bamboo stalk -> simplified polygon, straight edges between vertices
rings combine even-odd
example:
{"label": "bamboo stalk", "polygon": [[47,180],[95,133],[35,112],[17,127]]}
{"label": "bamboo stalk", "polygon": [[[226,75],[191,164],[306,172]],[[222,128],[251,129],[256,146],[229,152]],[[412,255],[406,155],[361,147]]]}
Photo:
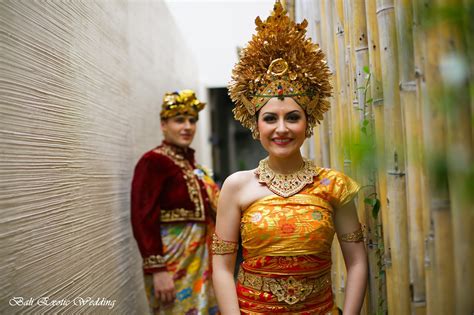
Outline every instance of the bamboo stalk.
{"label": "bamboo stalk", "polygon": [[[312,149],[314,158],[316,165],[323,166],[323,153],[326,149],[323,147],[324,143],[323,137],[325,134],[325,126],[322,122],[314,128],[314,134],[311,139],[312,143],[312,148],[310,145],[310,151]],[[315,5],[316,9],[314,13],[314,24],[315,28],[314,34],[308,34],[314,38],[314,42],[322,49],[321,24],[321,13],[319,9],[319,4],[321,0],[316,0]],[[310,23],[313,21],[307,21]]]}
{"label": "bamboo stalk", "polygon": [[336,35],[334,43],[336,78],[336,94],[338,94],[337,105],[339,107],[338,124],[340,127],[337,131],[341,138],[340,139],[338,147],[341,153],[339,160],[343,169],[339,168],[350,175],[350,169],[348,151],[349,147],[344,145],[344,136],[348,134],[347,126],[349,121],[348,117],[347,104],[348,97],[347,84],[346,67],[345,69],[346,59],[344,27],[344,20],[343,1],[336,1],[334,4],[334,28]]}
{"label": "bamboo stalk", "polygon": [[[345,61],[344,65],[346,81],[344,83],[347,93],[347,99],[344,103],[344,105],[348,120],[346,121],[347,130],[351,136],[347,139],[351,148],[356,141],[358,141],[357,134],[350,131],[352,131],[358,128],[360,121],[359,113],[357,110],[358,106],[357,97],[356,66],[353,36],[353,27],[355,18],[361,18],[359,17],[355,17],[353,10],[353,0],[343,0],[342,5],[344,33],[343,31],[345,50]],[[352,155],[349,149],[346,157],[349,161],[348,170],[349,168],[353,176],[357,176],[357,166],[352,164]]]}
{"label": "bamboo stalk", "polygon": [[413,24],[414,46],[414,58],[416,78],[416,87],[417,101],[416,105],[417,115],[422,118],[419,123],[421,130],[421,136],[420,146],[418,149],[418,155],[420,158],[420,174],[421,186],[420,197],[422,209],[422,228],[424,240],[424,262],[425,284],[425,314],[434,314],[436,300],[436,290],[434,290],[436,278],[435,277],[436,273],[434,264],[432,263],[434,250],[434,232],[432,222],[432,217],[430,203],[431,199],[429,189],[429,171],[426,160],[425,151],[426,144],[424,140],[423,129],[423,124],[427,122],[422,115],[428,99],[427,88],[425,78],[425,70],[424,53],[426,50],[426,35],[421,24],[422,20],[424,0],[415,0],[413,3]]}
{"label": "bamboo stalk", "polygon": [[420,145],[421,131],[419,123],[420,119],[416,106],[416,89],[412,21],[413,23],[413,14],[410,0],[395,0],[397,26],[399,63],[400,79],[400,99],[405,123],[407,172],[407,205],[409,236],[409,245],[410,277],[412,289],[412,313],[423,313],[425,308],[425,284],[424,261],[424,241],[421,190],[421,174],[419,150]]}
{"label": "bamboo stalk", "polygon": [[[446,179],[438,181],[432,176],[439,171],[434,165],[438,163],[444,164],[446,156],[446,116],[439,103],[440,96],[438,92],[441,84],[441,79],[438,66],[439,62],[440,38],[441,27],[432,27],[425,30],[426,44],[424,54],[425,79],[427,87],[427,95],[424,103],[423,114],[423,131],[426,163],[430,166],[427,173],[429,186],[429,206],[434,230],[430,234],[434,247],[429,257],[432,270],[430,282],[432,292],[430,294],[433,301],[428,301],[427,310],[429,314],[454,314],[454,269],[452,264],[453,256],[453,246],[452,239],[449,191]],[[423,10],[433,9],[433,1],[423,1]]]}
{"label": "bamboo stalk", "polygon": [[[370,91],[365,90],[367,74],[364,70],[365,67],[369,68],[369,55],[365,0],[356,0],[351,2],[350,14],[352,17],[350,31],[351,29],[351,43],[355,68],[355,91],[356,101],[352,111],[355,137],[354,143],[361,143],[361,137],[368,137],[373,131],[368,128],[370,125],[363,127],[369,130],[365,133],[361,132],[362,123],[372,121],[372,106],[366,103],[370,97]],[[378,247],[372,245],[379,242],[374,237],[377,233],[379,221],[372,218],[372,209],[363,201],[367,198],[372,198],[375,194],[375,177],[372,170],[364,168],[362,170],[361,165],[357,165],[356,173],[357,179],[365,189],[360,193],[359,204],[359,215],[365,225],[368,242],[368,253],[370,270],[372,271],[369,275],[369,284],[367,293],[366,314],[377,314],[378,302],[381,298],[379,288],[381,284],[380,273],[380,267],[378,263],[377,251]]]}
{"label": "bamboo stalk", "polygon": [[[474,88],[472,88],[474,85],[474,41],[472,37],[474,33],[474,23],[472,23],[472,13],[471,15],[473,5],[471,0],[463,0],[464,6],[464,36],[467,47],[466,47],[468,59],[470,84],[470,93],[471,115],[471,121],[474,122]],[[471,139],[474,141],[474,128],[472,128],[471,133]],[[474,142],[470,143],[472,148],[474,146]]]}
{"label": "bamboo stalk", "polygon": [[382,245],[379,242],[383,241],[384,246],[382,256],[382,263],[386,273],[379,273],[380,281],[385,281],[379,284],[379,294],[376,312],[384,314],[386,309],[395,310],[396,304],[392,295],[393,284],[390,256],[390,242],[388,230],[389,224],[389,217],[388,213],[386,180],[384,150],[384,127],[382,74],[380,56],[379,34],[376,13],[376,0],[366,0],[367,32],[369,54],[370,72],[371,74],[370,87],[371,96],[373,100],[372,107],[374,118],[376,148],[377,182],[377,196],[381,203],[380,211],[381,215],[378,221],[381,226],[377,232],[383,235],[383,239],[377,239],[375,245],[378,251]]}
{"label": "bamboo stalk", "polygon": [[[320,45],[323,50],[326,54],[328,65],[332,72],[334,69],[334,63],[332,60],[332,56],[329,50],[332,45],[328,45],[328,43],[331,43],[328,38],[328,20],[327,16],[325,0],[318,0],[319,9],[320,13]],[[330,115],[326,112],[322,123],[322,131],[320,134],[321,138],[322,156],[322,166],[326,167],[330,167],[331,163],[331,140],[331,134],[330,130],[331,128]],[[331,105],[331,109],[334,105],[334,98],[330,98]]]}
{"label": "bamboo stalk", "polygon": [[[455,291],[453,313],[460,314],[468,314],[474,312],[474,299],[472,299],[472,293],[474,289],[474,272],[472,265],[474,258],[474,232],[472,228],[474,221],[474,214],[470,200],[468,184],[469,179],[467,170],[471,169],[474,155],[472,141],[472,127],[469,84],[467,77],[455,80],[448,77],[446,72],[453,72],[445,63],[467,62],[468,58],[462,31],[462,25],[456,25],[444,20],[439,27],[439,38],[441,42],[439,53],[442,72],[444,97],[447,108],[447,147],[449,194],[451,205],[451,212],[454,259],[454,275]],[[463,0],[437,0],[438,7],[448,7],[463,8]],[[447,228],[447,233],[451,232],[451,228]]]}
{"label": "bamboo stalk", "polygon": [[377,0],[377,16],[379,28],[379,35],[381,47],[382,73],[384,95],[385,137],[385,150],[387,177],[387,192],[389,212],[389,226],[392,267],[392,271],[397,276],[393,278],[393,297],[398,305],[396,313],[388,310],[390,314],[410,314],[408,253],[406,198],[406,188],[404,148],[403,134],[400,127],[403,126],[398,88],[399,77],[398,72],[397,44],[393,0]]}
{"label": "bamboo stalk", "polygon": [[[342,86],[343,82],[340,77],[344,72],[340,62],[341,56],[338,43],[341,39],[340,32],[341,28],[337,26],[337,10],[335,2],[328,0],[325,5],[328,16],[328,48],[333,51],[327,53],[333,56],[334,73],[334,96],[333,111],[331,115],[332,129],[331,131],[335,141],[331,155],[332,160],[331,167],[340,170],[344,168],[343,132],[344,128],[342,117],[344,113],[342,105],[345,99],[345,91]],[[345,271],[344,264],[341,252],[337,242],[333,242],[333,265],[334,275],[333,280],[335,291],[335,304],[342,309],[344,300],[345,280]]]}
{"label": "bamboo stalk", "polygon": [[332,72],[331,84],[334,88],[332,97],[331,98],[331,109],[328,115],[330,119],[327,120],[330,122],[329,130],[330,138],[330,166],[336,169],[341,169],[343,166],[343,156],[341,159],[340,149],[341,135],[339,131],[339,113],[340,109],[338,101],[340,97],[339,93],[336,92],[337,87],[336,72],[336,55],[334,43],[335,42],[333,8],[333,3],[329,0],[323,0],[322,2],[326,13],[321,17],[325,17],[325,22],[326,45],[328,60],[328,64]]}
{"label": "bamboo stalk", "polygon": [[[352,175],[364,188],[359,192],[357,200],[357,207],[359,220],[365,229],[366,239],[371,240],[374,226],[371,214],[371,208],[365,202],[366,198],[373,197],[375,190],[373,187],[375,183],[371,183],[370,179],[374,177],[364,166],[358,147],[362,141],[367,141],[367,134],[361,132],[362,127],[366,117],[365,112],[369,118],[370,114],[366,109],[366,98],[371,92],[365,90],[366,84],[366,74],[363,67],[369,67],[366,31],[365,4],[364,0],[345,0],[344,5],[345,33],[348,57],[346,57],[346,67],[348,71],[349,92],[348,109],[351,120],[350,141],[350,155]],[[373,271],[369,276],[369,284],[366,292],[365,301],[361,310],[362,314],[372,314],[376,308],[378,288],[377,279],[379,273],[377,269],[377,259],[373,247],[369,247],[368,251],[369,269]]]}

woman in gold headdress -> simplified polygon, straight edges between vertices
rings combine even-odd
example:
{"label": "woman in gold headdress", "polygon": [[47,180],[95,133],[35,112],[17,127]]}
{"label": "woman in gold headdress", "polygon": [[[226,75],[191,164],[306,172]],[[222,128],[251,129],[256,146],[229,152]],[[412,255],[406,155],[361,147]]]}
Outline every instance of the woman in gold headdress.
{"label": "woman in gold headdress", "polygon": [[[272,15],[264,22],[256,17],[257,33],[242,52],[240,61],[234,68],[229,93],[236,106],[234,110],[235,118],[251,130],[254,138],[259,139],[268,154],[255,170],[237,172],[226,179],[219,200],[216,231],[213,237],[213,281],[221,314],[327,314],[334,309],[330,272],[331,264],[331,245],[335,232],[339,238],[347,269],[347,279],[344,314],[358,314],[362,305],[367,279],[367,262],[362,232],[353,200],[359,188],[358,184],[344,174],[334,170],[319,167],[301,156],[300,147],[329,108],[327,98],[331,95],[330,74],[320,49],[305,37],[307,21],[297,24],[288,18],[280,3],[276,2]],[[233,273],[239,236],[242,240],[243,261],[239,269],[237,283],[234,282]]]}

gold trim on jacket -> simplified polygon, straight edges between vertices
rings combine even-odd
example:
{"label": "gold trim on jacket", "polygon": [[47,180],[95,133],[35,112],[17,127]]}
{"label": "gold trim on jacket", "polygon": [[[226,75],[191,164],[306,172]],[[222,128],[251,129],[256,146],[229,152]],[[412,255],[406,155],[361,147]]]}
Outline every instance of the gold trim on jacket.
{"label": "gold trim on jacket", "polygon": [[162,222],[170,222],[192,220],[205,221],[205,210],[199,183],[194,173],[194,168],[189,161],[185,159],[182,155],[178,153],[170,146],[165,144],[156,150],[156,152],[170,158],[182,171],[187,187],[190,199],[195,205],[195,211],[181,208],[169,210],[161,210],[160,219],[161,217]]}

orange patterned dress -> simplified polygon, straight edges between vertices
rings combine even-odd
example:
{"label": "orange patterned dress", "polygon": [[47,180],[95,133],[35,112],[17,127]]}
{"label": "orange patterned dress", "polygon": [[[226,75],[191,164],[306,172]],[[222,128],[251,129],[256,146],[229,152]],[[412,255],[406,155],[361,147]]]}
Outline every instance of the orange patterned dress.
{"label": "orange patterned dress", "polygon": [[331,246],[335,232],[333,220],[334,211],[353,199],[360,187],[351,178],[337,171],[323,168],[317,168],[317,175],[312,183],[296,194],[286,198],[274,194],[256,201],[243,211],[241,222],[241,234],[244,260],[241,265],[238,275],[237,288],[240,309],[242,314],[323,314],[330,313],[334,306],[330,275],[331,263]]}

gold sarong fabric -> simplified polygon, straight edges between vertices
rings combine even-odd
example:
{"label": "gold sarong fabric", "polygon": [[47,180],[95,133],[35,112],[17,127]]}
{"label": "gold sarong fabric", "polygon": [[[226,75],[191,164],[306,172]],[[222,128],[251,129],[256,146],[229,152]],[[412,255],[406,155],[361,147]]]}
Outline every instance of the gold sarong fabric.
{"label": "gold sarong fabric", "polygon": [[333,170],[320,168],[314,182],[295,195],[285,198],[275,195],[267,196],[256,201],[243,211],[241,221],[241,234],[244,260],[241,265],[237,287],[240,308],[242,314],[325,314],[333,309],[333,298],[330,282],[331,256],[330,250],[335,231],[333,220],[334,212],[353,198],[360,187],[353,180],[341,173]]}

